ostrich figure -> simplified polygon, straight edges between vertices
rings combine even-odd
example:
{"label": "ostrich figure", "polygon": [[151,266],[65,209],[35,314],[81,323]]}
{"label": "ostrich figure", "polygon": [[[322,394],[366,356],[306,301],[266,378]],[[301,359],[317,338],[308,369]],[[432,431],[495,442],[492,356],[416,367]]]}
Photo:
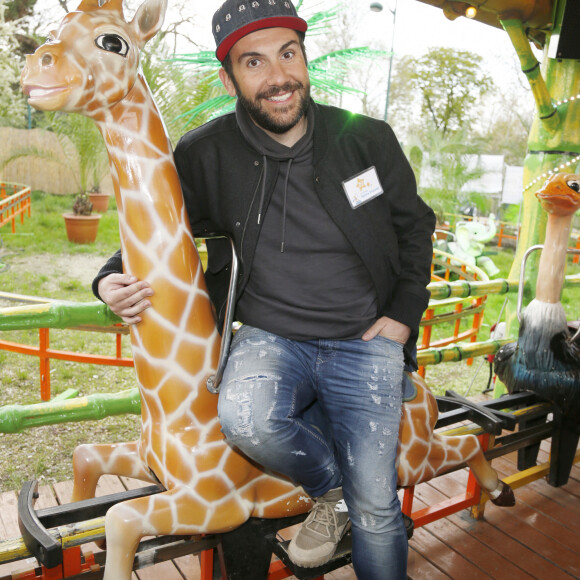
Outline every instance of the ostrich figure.
{"label": "ostrich figure", "polygon": [[527,390],[532,391],[549,400],[557,406],[564,435],[560,436],[560,451],[567,456],[566,461],[570,464],[577,445],[580,431],[580,339],[577,332],[574,337],[570,331],[560,299],[564,281],[566,262],[566,254],[573,216],[580,207],[580,175],[559,173],[552,176],[536,194],[548,217],[545,241],[539,264],[535,299],[531,301],[524,311],[517,342],[504,345],[495,356],[495,372],[511,392]]}

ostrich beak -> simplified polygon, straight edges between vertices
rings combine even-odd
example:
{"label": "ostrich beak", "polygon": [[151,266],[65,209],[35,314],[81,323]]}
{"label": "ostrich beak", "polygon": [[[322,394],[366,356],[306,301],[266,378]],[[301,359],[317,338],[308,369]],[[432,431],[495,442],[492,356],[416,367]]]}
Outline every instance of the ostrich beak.
{"label": "ostrich beak", "polygon": [[580,175],[559,173],[550,177],[536,194],[536,195],[545,211],[552,214],[563,215],[570,215],[576,212],[580,207]]}

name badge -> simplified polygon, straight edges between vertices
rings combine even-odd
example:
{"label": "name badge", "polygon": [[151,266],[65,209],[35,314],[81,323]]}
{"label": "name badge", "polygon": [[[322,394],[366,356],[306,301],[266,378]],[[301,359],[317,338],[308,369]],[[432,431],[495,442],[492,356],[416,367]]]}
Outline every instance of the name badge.
{"label": "name badge", "polygon": [[384,193],[379,180],[375,167],[373,166],[367,169],[342,183],[344,189],[350,204],[353,210],[373,199]]}

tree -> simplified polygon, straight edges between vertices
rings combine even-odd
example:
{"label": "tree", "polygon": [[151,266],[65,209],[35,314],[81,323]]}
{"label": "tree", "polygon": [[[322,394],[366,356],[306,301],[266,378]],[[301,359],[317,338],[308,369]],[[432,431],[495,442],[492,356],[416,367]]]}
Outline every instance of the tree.
{"label": "tree", "polygon": [[504,79],[498,87],[490,94],[486,104],[489,112],[478,123],[479,128],[475,134],[485,145],[485,152],[504,155],[506,165],[523,165],[527,149],[528,136],[530,132],[534,115],[534,100],[530,87],[521,71],[519,63],[514,56],[513,74],[508,79]]}
{"label": "tree", "polygon": [[23,128],[26,124],[27,107],[20,88],[20,73],[24,63],[24,51],[31,46],[31,39],[24,31],[25,18],[29,15],[36,0],[14,0],[10,2],[0,2],[0,125],[9,125]]}
{"label": "tree", "polygon": [[483,171],[477,164],[473,165],[473,160],[480,150],[477,144],[473,145],[468,144],[465,129],[446,135],[436,129],[432,128],[422,135],[415,135],[411,137],[407,146],[407,151],[419,185],[419,192],[421,196],[432,208],[435,212],[439,223],[444,222],[444,213],[457,213],[463,206],[474,203],[465,187],[469,182],[482,176]]}
{"label": "tree", "polygon": [[[398,87],[394,92],[398,102],[396,106],[405,108],[407,112],[416,106],[415,99],[417,99],[422,115],[427,119],[430,126],[445,137],[467,126],[476,117],[477,111],[473,106],[494,86],[491,77],[484,73],[481,66],[482,57],[466,51],[438,47],[430,49],[428,53],[420,58],[406,57],[397,62],[396,74]],[[404,96],[404,105],[399,101]]]}
{"label": "tree", "polygon": [[173,66],[168,66],[168,61],[171,60],[172,48],[167,44],[167,39],[158,35],[152,41],[147,51],[141,52],[141,61],[142,69],[155,101],[166,124],[172,143],[176,143],[183,133],[186,122],[183,118],[182,113],[189,110],[197,105],[210,95],[207,90],[199,80],[190,76],[184,68]]}

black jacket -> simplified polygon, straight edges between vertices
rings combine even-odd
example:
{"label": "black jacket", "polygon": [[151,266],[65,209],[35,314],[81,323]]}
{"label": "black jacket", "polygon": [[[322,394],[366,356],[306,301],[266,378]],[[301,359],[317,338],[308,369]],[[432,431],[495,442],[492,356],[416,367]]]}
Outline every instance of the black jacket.
{"label": "black jacket", "polygon": [[[428,304],[432,249],[431,236],[435,226],[435,218],[431,209],[417,196],[414,175],[390,127],[383,122],[337,108],[311,103],[315,108],[314,147],[314,188],[326,210],[342,231],[369,271],[375,286],[379,303],[378,317],[384,315],[403,323],[412,329],[406,352],[414,350],[420,319]],[[233,237],[240,262],[238,293],[242,292],[248,279],[260,230],[258,218],[259,185],[263,169],[261,156],[243,139],[233,113],[218,118],[184,135],[175,149],[175,159],[193,232],[198,238],[217,232],[227,232]],[[206,279],[212,300],[221,320],[229,282],[230,248],[227,240],[208,240],[208,264]],[[384,194],[353,210],[341,184],[372,166],[377,170]],[[269,161],[264,208],[266,212],[278,171],[275,161]],[[119,269],[120,261],[114,265],[111,260],[100,273],[93,286],[106,274]],[[117,254],[112,260],[120,260]]]}

